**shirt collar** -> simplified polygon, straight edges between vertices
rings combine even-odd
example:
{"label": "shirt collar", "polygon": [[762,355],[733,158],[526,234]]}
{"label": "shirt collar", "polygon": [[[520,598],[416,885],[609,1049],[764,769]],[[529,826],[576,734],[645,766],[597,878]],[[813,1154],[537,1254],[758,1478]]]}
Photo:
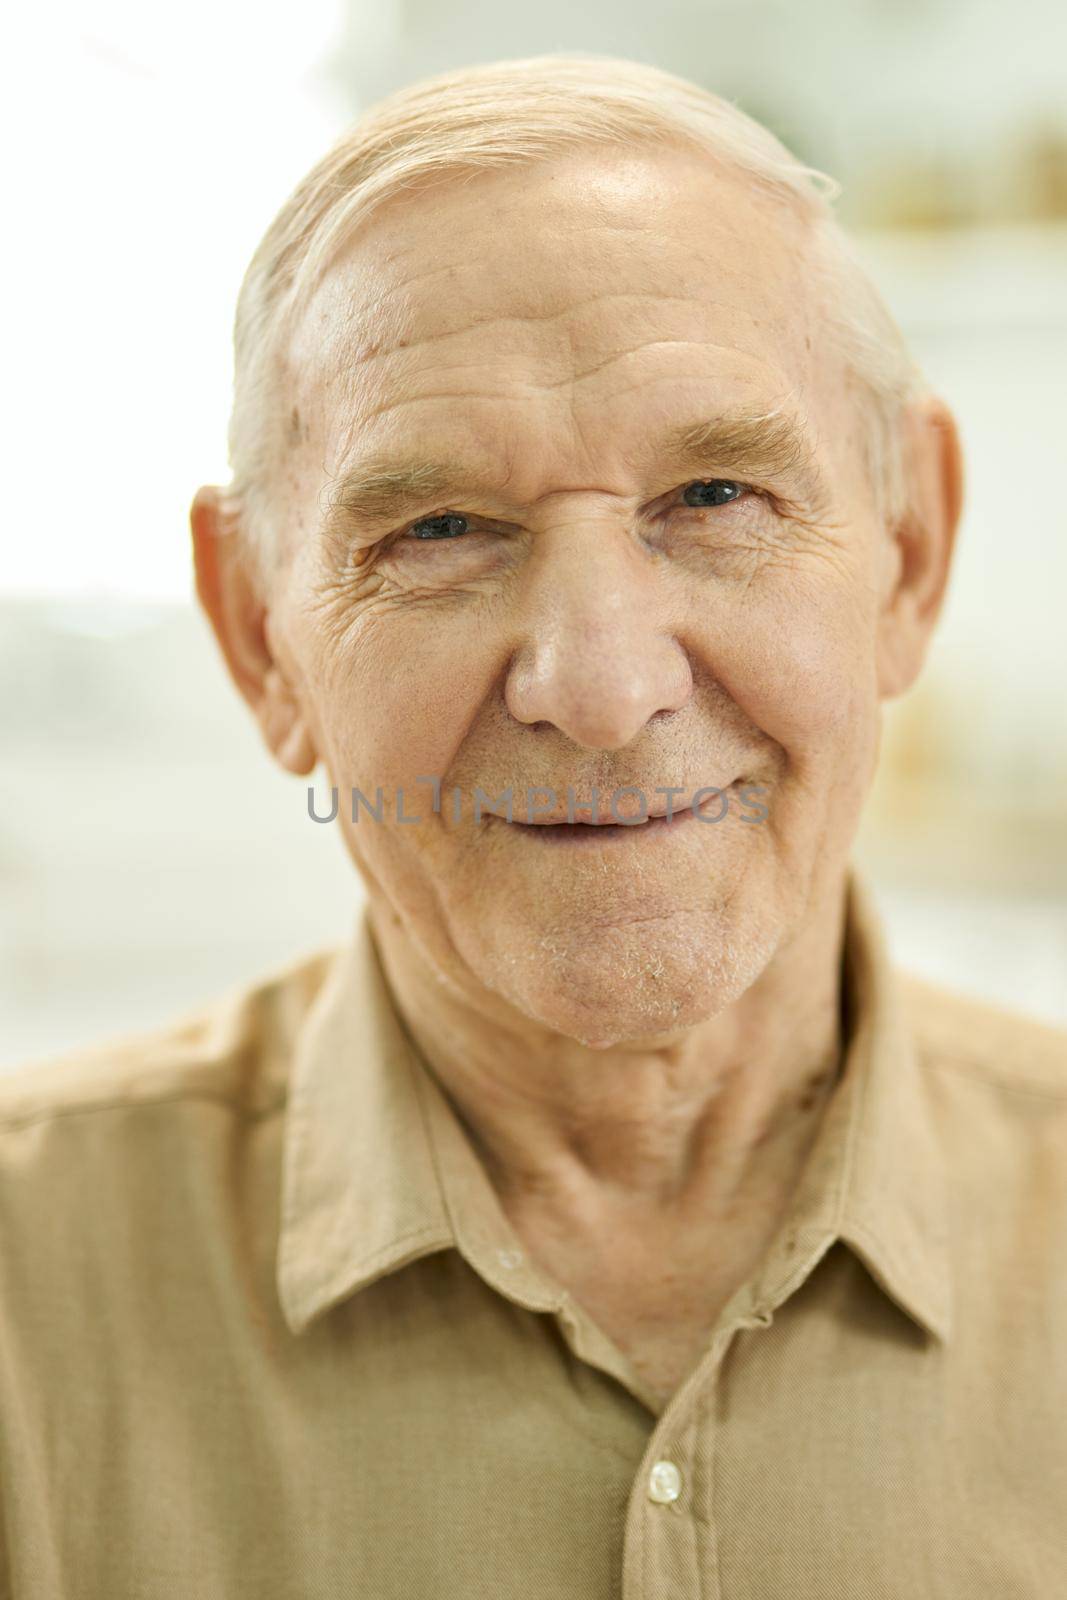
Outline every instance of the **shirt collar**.
{"label": "shirt collar", "polygon": [[[297,1037],[285,1117],[277,1288],[288,1327],[297,1335],[332,1304],[420,1257],[454,1246],[494,1288],[533,1310],[559,1309],[561,1295],[526,1259],[452,1105],[423,1064],[391,999],[364,906],[351,939],[337,950]],[[870,893],[851,867],[847,887],[844,972],[850,995],[851,1025],[845,1060],[790,1207],[788,1251],[771,1250],[753,1285],[754,1302],[775,1305],[791,1290],[788,1273],[807,1257],[807,1271],[837,1237],[847,1240],[884,1291],[925,1328],[944,1340],[951,1327],[944,1176],[924,1096],[920,1065]]]}
{"label": "shirt collar", "polygon": [[883,926],[865,878],[852,865],[848,872],[843,970],[851,1017],[844,1063],[790,1205],[789,1216],[753,1283],[750,1299],[763,1322],[838,1238],[848,1244],[884,1291],[929,1333],[946,1343],[953,1327],[946,1159],[939,1145],[910,1006],[909,977],[891,966]]}

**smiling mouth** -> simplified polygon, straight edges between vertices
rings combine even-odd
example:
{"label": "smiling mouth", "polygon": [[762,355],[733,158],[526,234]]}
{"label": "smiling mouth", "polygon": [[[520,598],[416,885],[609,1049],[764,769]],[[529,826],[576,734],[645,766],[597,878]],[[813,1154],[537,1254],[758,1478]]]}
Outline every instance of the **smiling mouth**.
{"label": "smiling mouth", "polygon": [[548,845],[571,843],[594,847],[611,843],[632,836],[645,840],[655,837],[674,835],[681,830],[687,831],[703,817],[706,826],[725,819],[722,802],[736,790],[739,779],[703,799],[695,812],[691,805],[675,808],[669,819],[666,815],[650,816],[644,821],[635,820],[621,823],[609,820],[524,822],[500,818],[510,829]]}

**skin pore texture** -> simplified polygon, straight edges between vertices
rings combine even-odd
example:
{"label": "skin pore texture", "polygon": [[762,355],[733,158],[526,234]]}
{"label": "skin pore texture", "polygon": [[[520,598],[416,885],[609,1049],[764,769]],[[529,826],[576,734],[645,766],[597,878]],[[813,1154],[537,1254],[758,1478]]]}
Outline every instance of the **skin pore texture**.
{"label": "skin pore texture", "polygon": [[[313,297],[290,348],[293,438],[277,484],[288,514],[285,557],[265,594],[257,589],[242,539],[223,535],[215,488],[200,489],[191,514],[199,593],[233,675],[281,764],[304,776],[321,761],[341,797],[337,825],[366,886],[383,967],[409,1033],[462,1120],[528,1252],[629,1356],[653,1393],[668,1396],[696,1357],[721,1307],[754,1268],[784,1213],[839,1069],[843,1037],[840,971],[846,862],[877,758],[883,700],[907,690],[920,669],[945,590],[962,493],[959,442],[950,412],[930,396],[907,414],[914,510],[898,528],[885,526],[862,464],[863,396],[824,349],[818,304],[804,274],[805,225],[738,176],[689,151],[623,148],[462,180],[388,202],[344,248]],[[721,822],[583,829],[577,844],[523,823],[527,787],[552,786],[562,809],[635,785],[655,812],[673,785],[676,809],[703,786],[762,785],[763,822],[734,795]],[[388,510],[370,463],[436,462],[469,479]],[[737,414],[769,415],[762,446],[735,423],[696,460],[667,450],[668,435]],[[351,789],[384,799],[384,822],[351,821]],[[472,810],[477,786],[492,800],[511,786],[514,819]],[[462,794],[462,813],[433,809],[426,774]],[[722,483],[720,503],[687,504],[683,490]]]}

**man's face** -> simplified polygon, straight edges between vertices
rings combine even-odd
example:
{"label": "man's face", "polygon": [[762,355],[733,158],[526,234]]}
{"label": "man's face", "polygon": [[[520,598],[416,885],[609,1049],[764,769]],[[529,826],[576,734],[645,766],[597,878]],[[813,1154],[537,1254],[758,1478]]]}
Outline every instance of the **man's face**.
{"label": "man's face", "polygon": [[[655,1036],[711,1017],[749,987],[845,863],[877,752],[880,705],[875,632],[888,546],[861,463],[858,395],[823,351],[819,318],[804,276],[802,225],[694,154],[585,153],[542,170],[492,174],[388,205],[345,251],[314,298],[292,350],[302,442],[291,472],[293,558],[272,601],[269,636],[340,798],[339,822],[376,905],[393,910],[441,978],[485,999],[487,989],[550,1028],[584,1041]],[[526,827],[528,788],[552,787],[565,814],[570,785],[577,815],[634,785],[650,812],[684,803],[700,788],[733,786],[726,800],[706,796],[705,815],[658,827]],[[373,463],[435,462],[470,480],[389,509],[349,488],[324,526],[329,487]],[[673,433],[738,412],[777,412],[801,437],[761,451],[737,439],[696,459],[668,448]],[[351,819],[351,789],[383,799],[384,820]],[[478,787],[501,813],[510,788],[514,820],[473,809]],[[442,808],[436,812],[423,776],[440,779]],[[636,794],[626,793],[618,814],[641,814]]]}

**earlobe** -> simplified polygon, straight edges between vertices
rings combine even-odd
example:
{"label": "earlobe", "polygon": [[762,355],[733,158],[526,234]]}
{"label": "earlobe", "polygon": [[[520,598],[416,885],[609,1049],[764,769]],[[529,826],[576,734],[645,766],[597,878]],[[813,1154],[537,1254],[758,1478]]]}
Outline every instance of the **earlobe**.
{"label": "earlobe", "polygon": [[317,763],[317,753],[298,702],[279,668],[272,664],[265,676],[263,696],[257,713],[265,741],[280,764],[295,775],[305,776],[311,773]]}
{"label": "earlobe", "polygon": [[281,764],[296,776],[309,776],[317,764],[317,753],[304,725],[300,722],[294,725],[276,753]]}

